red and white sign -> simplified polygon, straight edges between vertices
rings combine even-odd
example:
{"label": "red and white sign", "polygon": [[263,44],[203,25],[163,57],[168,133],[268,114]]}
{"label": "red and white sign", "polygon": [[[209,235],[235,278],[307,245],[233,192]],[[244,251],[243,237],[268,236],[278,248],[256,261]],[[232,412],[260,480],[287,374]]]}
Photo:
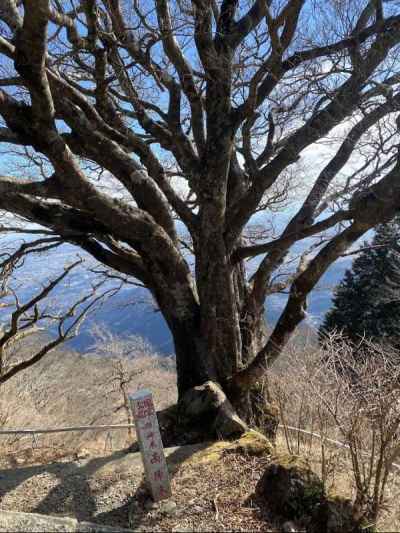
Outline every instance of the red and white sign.
{"label": "red and white sign", "polygon": [[158,421],[155,410],[151,391],[145,389],[129,396],[134,417],[139,445],[142,456],[146,478],[153,497],[154,501],[158,501],[171,497],[171,492],[170,479],[163,448]]}

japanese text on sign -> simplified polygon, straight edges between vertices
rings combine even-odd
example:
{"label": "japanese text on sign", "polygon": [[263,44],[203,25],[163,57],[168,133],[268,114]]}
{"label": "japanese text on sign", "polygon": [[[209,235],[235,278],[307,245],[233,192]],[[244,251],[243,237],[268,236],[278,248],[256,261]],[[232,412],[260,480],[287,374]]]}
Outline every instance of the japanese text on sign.
{"label": "japanese text on sign", "polygon": [[142,456],[147,481],[154,500],[157,501],[167,498],[171,496],[171,491],[169,474],[165,458],[159,427],[158,421],[151,392],[147,390],[143,390],[130,396],[130,400],[136,427],[138,441]]}

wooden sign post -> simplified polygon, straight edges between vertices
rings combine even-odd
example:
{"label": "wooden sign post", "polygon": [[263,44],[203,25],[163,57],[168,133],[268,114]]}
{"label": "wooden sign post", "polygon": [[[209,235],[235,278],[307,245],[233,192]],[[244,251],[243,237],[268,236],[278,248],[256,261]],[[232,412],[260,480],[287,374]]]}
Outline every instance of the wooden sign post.
{"label": "wooden sign post", "polygon": [[151,391],[144,389],[134,394],[129,395],[130,402],[134,417],[138,441],[143,461],[146,478],[154,501],[158,501],[171,497],[171,492],[170,479],[163,448],[157,416],[155,410]]}

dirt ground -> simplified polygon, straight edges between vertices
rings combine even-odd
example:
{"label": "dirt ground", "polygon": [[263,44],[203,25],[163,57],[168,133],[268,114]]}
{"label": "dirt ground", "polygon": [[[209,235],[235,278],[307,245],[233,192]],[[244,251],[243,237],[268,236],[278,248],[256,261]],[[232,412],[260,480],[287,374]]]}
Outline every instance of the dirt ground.
{"label": "dirt ground", "polygon": [[257,457],[241,452],[220,453],[209,460],[206,444],[165,450],[172,479],[173,497],[160,505],[153,505],[145,489],[142,464],[139,454],[119,451],[109,455],[81,458],[65,457],[46,464],[23,464],[18,466],[4,465],[0,470],[0,510],[9,510],[75,517],[82,520],[120,527],[156,531],[268,531],[280,529],[272,524],[267,513],[255,496],[254,489],[268,461],[268,456]]}
{"label": "dirt ground", "polygon": [[[264,504],[255,494],[255,488],[270,459],[268,454],[249,453],[241,446],[226,447],[225,443],[214,443],[165,449],[172,482],[173,498],[155,506],[146,491],[140,454],[120,451],[91,455],[84,451],[77,455],[56,456],[55,451],[39,449],[28,456],[0,457],[0,510],[31,512],[60,516],[74,517],[81,521],[87,521],[141,531],[282,531],[282,524],[274,522]],[[400,490],[400,476],[395,476],[388,492],[388,500],[378,527],[378,531],[399,531],[400,519],[400,509],[398,505]],[[354,496],[349,482],[349,465],[342,453],[336,468],[334,492],[349,497]],[[309,458],[315,472],[321,475],[320,455],[316,451]],[[285,453],[283,438],[279,438],[275,451]]]}

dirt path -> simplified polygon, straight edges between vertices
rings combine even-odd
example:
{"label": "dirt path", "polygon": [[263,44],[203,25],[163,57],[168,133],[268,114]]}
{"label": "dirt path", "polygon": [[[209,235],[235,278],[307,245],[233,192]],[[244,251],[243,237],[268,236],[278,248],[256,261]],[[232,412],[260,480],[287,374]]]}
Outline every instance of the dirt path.
{"label": "dirt path", "polygon": [[0,470],[0,510],[30,512],[60,516],[74,517],[81,521],[88,521],[116,527],[141,529],[147,531],[212,531],[216,530],[239,531],[264,531],[268,529],[264,511],[253,498],[255,486],[268,459],[254,456],[220,448],[214,451],[219,444],[210,447],[199,445],[166,449],[167,461],[172,477],[173,499],[162,506],[154,506],[148,496],[143,481],[143,471],[140,453],[115,452],[109,456],[87,458],[79,461],[63,460],[49,464],[24,466],[17,468],[4,468]]}
{"label": "dirt path", "polygon": [[58,462],[42,465],[25,466],[17,468],[0,470],[0,509],[75,517],[79,520],[96,521],[106,524],[128,526],[127,502],[141,485],[143,469],[139,454],[126,454],[122,452],[117,452],[109,456],[92,458],[78,461]]}
{"label": "dirt path", "polygon": [[[143,491],[143,468],[140,453],[128,453],[120,451],[107,456],[68,461],[63,461],[42,465],[23,466],[18,468],[6,468],[0,470],[0,510],[8,510],[76,517],[80,521],[93,521],[105,524],[128,527],[128,502]],[[165,451],[171,469],[204,446],[198,445],[179,448],[170,448]]]}

